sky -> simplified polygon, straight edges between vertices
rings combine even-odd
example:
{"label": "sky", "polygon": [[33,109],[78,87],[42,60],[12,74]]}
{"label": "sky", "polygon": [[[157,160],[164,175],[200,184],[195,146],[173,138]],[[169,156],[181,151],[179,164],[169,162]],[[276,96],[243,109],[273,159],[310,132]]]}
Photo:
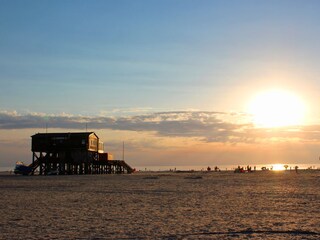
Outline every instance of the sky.
{"label": "sky", "polygon": [[[126,147],[126,161],[135,167],[151,166],[216,165],[282,163],[320,164],[320,110],[318,106],[320,87],[319,71],[320,53],[320,2],[316,0],[232,0],[228,1],[220,0],[103,0],[58,0],[54,1],[42,0],[19,1],[15,0],[0,0],[0,167],[11,167],[18,161],[31,162],[31,135],[40,132],[64,132],[93,131],[104,141],[106,150],[112,152],[118,160],[122,157],[122,142]],[[289,125],[259,125],[253,113],[248,110],[248,106],[257,100],[260,93],[275,89],[288,92],[304,103],[303,119]],[[265,120],[281,113],[271,111],[283,102],[285,96],[269,101],[274,95],[270,95],[256,107],[268,115],[262,115]],[[289,99],[284,108],[297,112],[298,105]]]}

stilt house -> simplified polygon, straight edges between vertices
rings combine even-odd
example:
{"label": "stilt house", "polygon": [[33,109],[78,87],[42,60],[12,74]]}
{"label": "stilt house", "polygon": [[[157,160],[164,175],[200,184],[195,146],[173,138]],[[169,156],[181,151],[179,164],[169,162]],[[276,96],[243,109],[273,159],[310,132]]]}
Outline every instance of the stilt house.
{"label": "stilt house", "polygon": [[77,132],[75,133],[39,133],[32,136],[32,146],[33,158],[32,167],[35,171],[39,167],[39,174],[43,175],[55,173],[58,174],[81,174],[122,173],[126,172],[129,173],[133,170],[123,161],[111,161],[111,154],[104,153],[104,144],[94,132]]}

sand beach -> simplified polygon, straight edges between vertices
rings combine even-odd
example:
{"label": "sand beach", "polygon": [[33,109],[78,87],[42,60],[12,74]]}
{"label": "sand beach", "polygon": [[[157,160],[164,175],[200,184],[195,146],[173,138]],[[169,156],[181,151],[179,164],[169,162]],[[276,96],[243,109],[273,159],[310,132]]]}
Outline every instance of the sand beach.
{"label": "sand beach", "polygon": [[18,176],[6,174],[0,174],[0,187],[1,191],[0,204],[0,239],[320,239],[320,171],[305,171],[296,172],[292,171],[274,171],[237,174],[230,172],[207,172],[179,173],[159,172],[147,173],[141,172],[123,175],[85,175],[63,176]]}

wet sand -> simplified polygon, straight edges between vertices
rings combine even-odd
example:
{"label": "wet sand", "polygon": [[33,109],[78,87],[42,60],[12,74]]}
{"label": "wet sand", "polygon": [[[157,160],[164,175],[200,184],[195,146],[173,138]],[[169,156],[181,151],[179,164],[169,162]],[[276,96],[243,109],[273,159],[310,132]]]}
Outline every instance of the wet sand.
{"label": "wet sand", "polygon": [[0,204],[0,239],[250,239],[320,239],[320,171],[299,171],[298,175],[294,171],[270,172],[238,174],[227,172],[162,173],[137,173],[129,175],[93,175],[71,176],[20,176],[0,174],[0,187],[1,191]]}

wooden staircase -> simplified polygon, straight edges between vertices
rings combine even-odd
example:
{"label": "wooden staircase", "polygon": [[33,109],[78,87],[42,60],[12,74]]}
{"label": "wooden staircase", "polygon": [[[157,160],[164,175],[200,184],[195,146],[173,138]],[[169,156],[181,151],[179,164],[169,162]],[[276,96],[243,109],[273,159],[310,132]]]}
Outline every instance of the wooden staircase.
{"label": "wooden staircase", "polygon": [[39,165],[40,163],[39,159],[37,159],[32,163],[27,166],[30,167],[32,170],[32,175],[36,169]]}

